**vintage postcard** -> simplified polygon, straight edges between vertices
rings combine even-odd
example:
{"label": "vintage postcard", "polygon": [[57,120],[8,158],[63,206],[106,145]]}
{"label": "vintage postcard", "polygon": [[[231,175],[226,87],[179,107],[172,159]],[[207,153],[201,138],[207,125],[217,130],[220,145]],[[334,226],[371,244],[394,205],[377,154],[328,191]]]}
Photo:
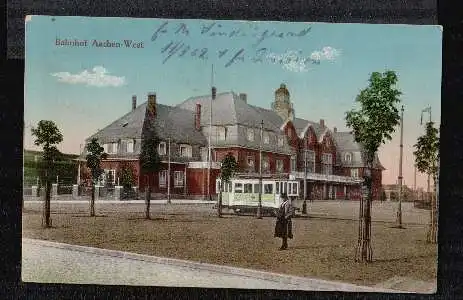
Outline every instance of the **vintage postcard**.
{"label": "vintage postcard", "polygon": [[439,146],[442,28],[438,26],[343,24],[291,22],[27,16],[26,21],[24,143],[24,173],[22,278],[25,282],[300,290],[432,293],[436,291]]}

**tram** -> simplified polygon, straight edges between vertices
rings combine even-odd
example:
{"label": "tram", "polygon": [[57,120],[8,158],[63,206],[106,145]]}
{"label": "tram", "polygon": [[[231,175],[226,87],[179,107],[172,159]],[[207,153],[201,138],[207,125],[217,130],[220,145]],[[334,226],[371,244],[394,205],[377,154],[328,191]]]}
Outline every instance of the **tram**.
{"label": "tram", "polygon": [[[250,179],[235,178],[230,180],[227,184],[224,184],[222,195],[222,207],[225,208],[231,209],[237,214],[244,212],[256,211],[259,201],[259,179],[254,178]],[[276,211],[283,201],[280,196],[282,193],[286,193],[291,201],[296,212],[301,210],[302,203],[299,199],[299,181],[295,180],[281,179],[262,179],[262,185],[263,189],[261,199],[263,213],[270,213],[271,215],[275,215]],[[216,193],[219,194],[221,183],[220,179],[216,179]]]}

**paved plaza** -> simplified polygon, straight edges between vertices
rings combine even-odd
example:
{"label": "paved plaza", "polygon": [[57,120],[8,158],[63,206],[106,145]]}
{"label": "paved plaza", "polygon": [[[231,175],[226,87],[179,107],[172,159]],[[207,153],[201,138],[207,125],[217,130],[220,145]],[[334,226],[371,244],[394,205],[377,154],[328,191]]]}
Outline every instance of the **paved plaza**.
{"label": "paved plaza", "polygon": [[[53,228],[45,230],[40,227],[43,202],[39,201],[25,201],[23,212],[23,254],[22,277],[25,282],[41,282],[90,283],[116,285],[143,285],[296,290],[375,291],[373,290],[433,293],[437,284],[432,278],[435,250],[424,243],[425,228],[429,218],[429,211],[415,208],[412,203],[403,203],[403,222],[407,230],[393,229],[398,203],[384,202],[374,202],[372,209],[374,233],[375,263],[368,266],[353,262],[352,257],[357,234],[358,202],[344,201],[320,201],[308,202],[308,217],[297,218],[294,222],[296,237],[290,244],[290,259],[286,254],[276,250],[279,242],[273,238],[273,216],[258,220],[252,216],[233,216],[225,209],[224,219],[216,216],[215,202],[189,200],[152,201],[152,221],[144,220],[145,201],[96,201],[96,218],[88,217],[89,205],[88,200],[72,201],[51,200]],[[243,230],[228,230],[237,226]],[[243,237],[249,242],[243,244]]]}
{"label": "paved plaza", "polygon": [[390,289],[366,287],[343,283],[307,278],[229,267],[142,255],[131,253],[64,244],[23,238],[22,243],[22,279],[27,282],[117,285],[198,287],[233,288],[330,291],[361,292],[399,292],[396,290]]}

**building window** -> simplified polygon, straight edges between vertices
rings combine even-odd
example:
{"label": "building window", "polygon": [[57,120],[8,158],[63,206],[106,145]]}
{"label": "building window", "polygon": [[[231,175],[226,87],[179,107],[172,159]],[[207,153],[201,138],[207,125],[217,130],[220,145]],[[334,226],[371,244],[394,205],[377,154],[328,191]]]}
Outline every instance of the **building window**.
{"label": "building window", "polygon": [[164,142],[160,142],[158,148],[158,154],[161,155],[166,155],[166,143]]}
{"label": "building window", "polygon": [[225,127],[219,127],[218,130],[218,139],[222,141],[226,140],[227,134],[227,128]]}
{"label": "building window", "polygon": [[311,150],[306,150],[305,152],[306,158],[305,158],[307,170],[307,172],[311,173],[315,173],[315,151]]}
{"label": "building window", "polygon": [[345,162],[350,163],[352,160],[352,154],[350,153],[346,153],[344,159],[345,157]]}
{"label": "building window", "polygon": [[175,171],[174,174],[174,185],[175,187],[179,187],[183,186],[184,176],[184,172],[182,171]]}
{"label": "building window", "polygon": [[104,172],[104,176],[102,176],[101,180],[103,185],[113,185],[115,184],[116,174],[116,170],[112,169],[105,169]]}
{"label": "building window", "polygon": [[332,154],[330,153],[323,153],[322,156],[322,174],[328,175],[332,175]]}
{"label": "building window", "polygon": [[179,153],[181,157],[191,157],[192,155],[191,146],[187,145],[181,145],[179,149]]}
{"label": "building window", "polygon": [[326,142],[326,146],[330,147],[331,146],[331,142],[330,138],[326,138],[325,140]]}
{"label": "building window", "polygon": [[248,156],[247,159],[247,163],[248,167],[253,168],[254,166],[254,156]]}
{"label": "building window", "polygon": [[208,161],[208,148],[204,147],[201,147],[200,149],[201,157],[201,161]]}
{"label": "building window", "polygon": [[278,145],[279,147],[283,147],[284,143],[284,138],[281,136],[279,136],[278,139]]}
{"label": "building window", "polygon": [[111,153],[117,153],[118,151],[118,143],[112,143],[112,149]]}
{"label": "building window", "polygon": [[127,153],[133,153],[134,151],[134,142],[132,141],[127,141]]}
{"label": "building window", "polygon": [[296,166],[297,168],[296,160],[296,156],[294,155],[292,156],[291,157],[291,172],[296,172]]}
{"label": "building window", "polygon": [[116,143],[108,143],[110,144],[105,144],[103,145],[104,151],[105,153],[112,154],[117,153],[117,148],[118,144]]}
{"label": "building window", "polygon": [[359,174],[358,169],[351,169],[350,171],[351,177],[358,178],[359,176]]}
{"label": "building window", "polygon": [[247,131],[247,137],[248,141],[254,141],[254,129],[250,128],[248,128]]}
{"label": "building window", "polygon": [[159,172],[159,187],[165,187],[167,184],[167,170],[163,170]]}
{"label": "building window", "polygon": [[279,159],[276,162],[276,170],[279,172],[283,172],[283,160]]}
{"label": "building window", "polygon": [[264,171],[268,171],[269,169],[269,161],[268,157],[265,157],[263,160],[263,169]]}
{"label": "building window", "polygon": [[265,144],[269,144],[269,139],[270,141],[269,134],[268,132],[264,132],[263,135],[263,143]]}

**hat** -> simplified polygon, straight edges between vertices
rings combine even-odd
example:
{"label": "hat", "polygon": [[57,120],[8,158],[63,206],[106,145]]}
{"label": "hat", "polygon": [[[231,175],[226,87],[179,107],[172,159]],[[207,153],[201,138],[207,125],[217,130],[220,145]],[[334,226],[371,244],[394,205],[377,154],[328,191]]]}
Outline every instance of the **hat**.
{"label": "hat", "polygon": [[284,199],[288,199],[288,197],[286,193],[281,193],[280,197]]}

